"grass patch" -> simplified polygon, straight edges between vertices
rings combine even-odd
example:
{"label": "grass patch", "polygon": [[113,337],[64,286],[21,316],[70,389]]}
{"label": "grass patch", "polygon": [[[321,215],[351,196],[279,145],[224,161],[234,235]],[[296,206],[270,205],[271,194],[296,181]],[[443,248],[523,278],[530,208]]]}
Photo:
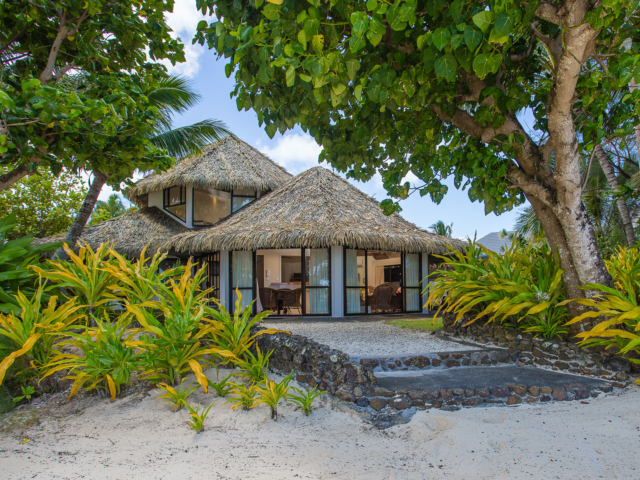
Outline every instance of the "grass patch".
{"label": "grass patch", "polygon": [[430,318],[420,318],[418,319],[401,319],[388,321],[387,323],[391,325],[395,325],[404,328],[415,330],[430,331],[434,331],[442,328],[443,324],[441,318],[436,319],[434,324],[434,319]]}

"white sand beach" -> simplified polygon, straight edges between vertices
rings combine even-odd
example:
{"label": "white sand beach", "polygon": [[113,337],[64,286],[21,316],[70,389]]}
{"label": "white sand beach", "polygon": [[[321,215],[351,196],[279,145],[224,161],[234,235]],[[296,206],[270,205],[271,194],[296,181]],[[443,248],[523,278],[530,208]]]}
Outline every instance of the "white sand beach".
{"label": "white sand beach", "polygon": [[51,479],[273,479],[531,479],[640,479],[640,388],[633,386],[625,390],[591,399],[587,403],[569,402],[508,407],[469,408],[453,412],[434,410],[418,412],[409,423],[382,430],[375,428],[344,404],[328,398],[321,398],[315,411],[307,418],[292,404],[282,403],[278,422],[270,420],[268,407],[260,406],[248,412],[234,411],[212,392],[194,394],[189,400],[203,404],[216,403],[206,421],[206,430],[197,435],[187,427],[188,411],[172,412],[169,404],[153,400],[156,396],[154,391],[134,393],[112,402],[93,395],[83,395],[67,401],[61,393],[36,406],[24,407],[1,417],[0,450],[0,477],[10,479],[34,478]]}

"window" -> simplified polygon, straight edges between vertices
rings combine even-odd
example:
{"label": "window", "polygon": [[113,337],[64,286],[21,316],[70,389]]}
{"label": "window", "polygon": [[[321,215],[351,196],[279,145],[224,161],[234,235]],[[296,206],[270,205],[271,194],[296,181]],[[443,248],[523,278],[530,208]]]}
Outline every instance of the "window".
{"label": "window", "polygon": [[231,214],[231,193],[210,188],[203,188],[194,188],[193,193],[193,226],[201,226],[212,225]]}
{"label": "window", "polygon": [[208,295],[209,298],[215,298],[220,300],[220,252],[212,252],[212,253],[202,256],[199,263],[206,266],[206,274],[203,280],[202,288],[205,289],[212,288],[212,291]]}
{"label": "window", "polygon": [[241,305],[242,309],[250,305],[254,298],[254,283],[256,262],[255,253],[250,251],[233,251],[229,253],[231,254],[230,269],[231,288],[230,297],[230,312],[235,308],[235,303],[237,299],[236,289],[239,290],[242,296]]}
{"label": "window", "polygon": [[163,191],[163,208],[167,211],[183,221],[186,221],[186,188],[176,186],[168,188]]}
{"label": "window", "polygon": [[232,207],[231,213],[235,212],[246,205],[256,200],[257,196],[257,192],[255,190],[247,189],[234,189],[232,193],[231,199]]}

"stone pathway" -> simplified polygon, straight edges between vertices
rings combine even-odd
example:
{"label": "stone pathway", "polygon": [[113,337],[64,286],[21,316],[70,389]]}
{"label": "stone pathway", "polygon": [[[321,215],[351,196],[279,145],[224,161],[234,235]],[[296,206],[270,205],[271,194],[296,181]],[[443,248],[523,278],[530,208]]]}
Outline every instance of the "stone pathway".
{"label": "stone pathway", "polygon": [[269,328],[276,328],[289,331],[293,334],[304,336],[331,347],[342,351],[353,357],[365,357],[403,355],[415,355],[439,352],[477,350],[479,346],[472,346],[440,339],[429,332],[405,329],[385,323],[384,321],[366,322],[337,321],[333,322],[307,322],[303,321],[291,322],[265,322],[260,325]]}

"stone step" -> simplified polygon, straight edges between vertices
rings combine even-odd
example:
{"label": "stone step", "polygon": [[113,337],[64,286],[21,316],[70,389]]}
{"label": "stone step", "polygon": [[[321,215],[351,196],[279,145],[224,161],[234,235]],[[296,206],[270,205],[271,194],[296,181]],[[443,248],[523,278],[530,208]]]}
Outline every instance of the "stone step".
{"label": "stone step", "polygon": [[351,357],[350,359],[361,364],[362,366],[372,368],[374,373],[383,372],[418,371],[423,370],[439,370],[462,367],[486,366],[515,363],[516,357],[505,349],[493,348],[485,349],[404,355],[387,356]]}

